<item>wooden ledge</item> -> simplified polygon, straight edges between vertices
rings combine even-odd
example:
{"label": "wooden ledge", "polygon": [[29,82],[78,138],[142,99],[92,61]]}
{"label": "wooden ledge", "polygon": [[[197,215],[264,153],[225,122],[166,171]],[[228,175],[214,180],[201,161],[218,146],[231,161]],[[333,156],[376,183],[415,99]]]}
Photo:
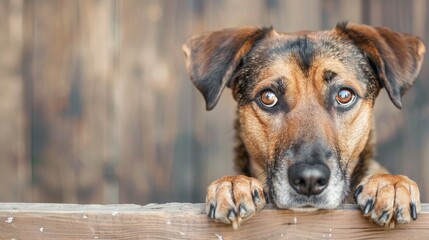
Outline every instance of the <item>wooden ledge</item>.
{"label": "wooden ledge", "polygon": [[129,205],[125,204],[113,205],[44,204],[25,203],[0,203],[0,239],[136,239],[140,238],[149,239],[271,239],[362,239],[366,238],[385,239],[429,239],[429,204],[423,204],[421,213],[416,221],[410,224],[400,225],[393,230],[385,230],[363,218],[356,205],[345,205],[338,209],[330,211],[320,211],[308,213],[301,213],[288,210],[279,210],[269,206],[244,223],[240,229],[235,231],[229,226],[210,221],[204,213],[204,204],[177,203],[140,205]]}

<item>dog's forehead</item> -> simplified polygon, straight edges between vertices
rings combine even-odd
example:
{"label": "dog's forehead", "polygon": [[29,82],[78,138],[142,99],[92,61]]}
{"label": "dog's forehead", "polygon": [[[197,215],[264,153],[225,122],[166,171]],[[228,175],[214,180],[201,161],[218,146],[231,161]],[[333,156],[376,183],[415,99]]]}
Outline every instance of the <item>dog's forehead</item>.
{"label": "dog's forehead", "polygon": [[258,61],[261,63],[268,63],[278,60],[278,58],[294,60],[299,64],[303,71],[307,71],[309,67],[311,67],[313,60],[324,58],[327,59],[336,59],[344,64],[354,65],[362,61],[364,57],[360,50],[350,42],[345,40],[332,31],[319,31],[315,32],[281,33],[272,34],[270,37],[264,39],[255,46],[254,50],[250,53],[252,61]]}
{"label": "dog's forehead", "polygon": [[316,32],[282,33],[276,33],[269,37],[262,40],[257,44],[254,47],[247,58],[246,63],[248,69],[246,72],[252,74],[256,82],[270,77],[266,74],[273,73],[277,74],[280,70],[287,75],[292,75],[287,71],[293,71],[294,74],[299,71],[304,76],[308,74],[316,69],[321,72],[345,72],[349,75],[353,75],[353,79],[357,80],[364,84],[368,84],[368,74],[370,74],[370,67],[363,53],[351,42],[343,39],[333,31],[320,31]]}

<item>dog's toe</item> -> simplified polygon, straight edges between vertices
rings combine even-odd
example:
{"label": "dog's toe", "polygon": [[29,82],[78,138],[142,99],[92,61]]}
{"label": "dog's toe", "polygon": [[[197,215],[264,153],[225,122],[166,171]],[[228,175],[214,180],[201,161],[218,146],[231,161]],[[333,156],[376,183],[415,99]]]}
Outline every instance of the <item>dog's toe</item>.
{"label": "dog's toe", "polygon": [[208,216],[216,221],[228,224],[232,224],[234,229],[238,228],[242,222],[253,216],[255,212],[263,208],[265,204],[265,200],[262,185],[257,179],[244,176],[228,176],[218,179],[209,185],[206,200],[206,212]]}
{"label": "dog's toe", "polygon": [[420,211],[420,203],[419,190],[416,183],[407,177],[402,175],[376,174],[363,179],[360,185],[356,188],[355,195],[355,200],[360,207],[364,215],[378,224],[387,228],[393,228],[395,223],[400,224],[407,223],[417,218],[417,215]]}

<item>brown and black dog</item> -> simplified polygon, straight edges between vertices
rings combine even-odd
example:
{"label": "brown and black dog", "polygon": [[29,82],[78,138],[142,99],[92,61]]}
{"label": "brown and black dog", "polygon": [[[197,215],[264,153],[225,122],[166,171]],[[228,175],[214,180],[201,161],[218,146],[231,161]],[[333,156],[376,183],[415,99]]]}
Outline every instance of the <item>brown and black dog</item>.
{"label": "brown and black dog", "polygon": [[419,72],[425,51],[425,47],[418,37],[384,28],[344,23],[339,23],[334,29],[327,31],[287,33],[279,33],[271,28],[245,27],[206,33],[189,39],[183,47],[186,57],[186,65],[192,81],[205,98],[207,110],[214,108],[224,88],[229,86],[237,103],[236,137],[237,141],[235,163],[236,169],[243,175],[222,177],[209,185],[206,200],[206,210],[209,217],[237,228],[241,222],[251,217],[269,201],[273,202],[277,207],[298,210],[323,209],[333,209],[344,203],[357,203],[365,215],[380,225],[392,228],[395,224],[406,223],[416,219],[420,210],[419,189],[415,182],[402,175],[391,175],[373,159],[372,117],[374,102],[381,88],[385,88],[395,107],[401,108],[401,97],[409,89]]}

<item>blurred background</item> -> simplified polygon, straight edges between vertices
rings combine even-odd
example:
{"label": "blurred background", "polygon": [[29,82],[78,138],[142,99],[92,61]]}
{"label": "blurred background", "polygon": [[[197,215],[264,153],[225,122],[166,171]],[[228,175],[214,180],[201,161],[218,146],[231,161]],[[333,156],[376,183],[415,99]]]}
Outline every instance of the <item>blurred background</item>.
{"label": "blurred background", "polygon": [[[192,85],[185,71],[181,44],[192,35],[212,30],[245,25],[273,25],[277,31],[288,31],[329,29],[342,20],[387,27],[420,36],[429,50],[429,2],[425,0],[371,0],[351,1],[329,0],[204,0],[79,0],[62,1],[50,0],[0,0],[0,201],[88,203],[130,203],[145,204],[151,202],[204,202],[206,185],[222,175],[233,174],[233,124],[235,104],[228,89],[214,110],[206,113],[203,98]],[[392,172],[406,174],[419,183],[424,203],[429,201],[429,61],[427,57],[415,85],[403,98],[403,111],[397,110],[382,91],[376,106],[376,123],[378,146],[377,158]]]}

